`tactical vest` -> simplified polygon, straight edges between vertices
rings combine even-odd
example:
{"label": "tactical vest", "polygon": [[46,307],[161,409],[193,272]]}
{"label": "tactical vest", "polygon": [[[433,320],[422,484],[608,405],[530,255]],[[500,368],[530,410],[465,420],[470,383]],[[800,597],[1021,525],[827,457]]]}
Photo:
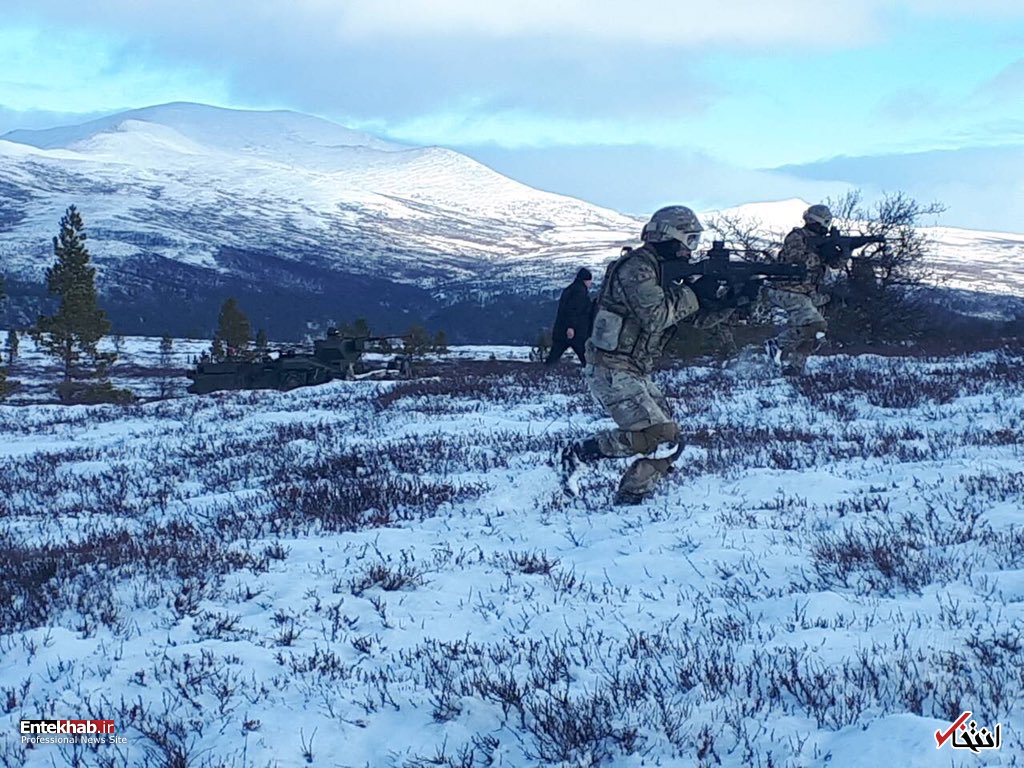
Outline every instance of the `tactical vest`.
{"label": "tactical vest", "polygon": [[588,359],[599,365],[623,369],[631,369],[645,373],[650,371],[674,332],[674,325],[648,332],[638,321],[629,300],[629,290],[619,283],[619,272],[626,263],[635,258],[646,258],[653,267],[660,284],[661,261],[648,249],[642,247],[637,249],[624,248],[620,257],[608,266],[595,304],[596,308],[591,337],[588,345],[594,349],[593,355],[588,353]]}

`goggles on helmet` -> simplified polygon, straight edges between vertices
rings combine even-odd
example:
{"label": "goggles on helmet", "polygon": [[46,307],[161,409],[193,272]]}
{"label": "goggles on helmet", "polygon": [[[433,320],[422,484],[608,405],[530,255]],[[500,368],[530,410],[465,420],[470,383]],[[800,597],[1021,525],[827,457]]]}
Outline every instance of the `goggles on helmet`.
{"label": "goggles on helmet", "polygon": [[701,232],[689,232],[683,234],[681,241],[686,248],[691,251],[696,251],[701,241]]}

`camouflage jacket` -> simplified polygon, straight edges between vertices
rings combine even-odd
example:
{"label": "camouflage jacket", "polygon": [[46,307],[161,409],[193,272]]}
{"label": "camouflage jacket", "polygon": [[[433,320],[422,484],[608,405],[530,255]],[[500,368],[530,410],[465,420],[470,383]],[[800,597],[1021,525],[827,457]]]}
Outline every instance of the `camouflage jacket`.
{"label": "camouflage jacket", "polygon": [[810,295],[818,293],[825,275],[825,267],[818,254],[810,247],[810,242],[815,236],[813,232],[806,227],[800,227],[792,230],[786,237],[779,255],[779,262],[804,265],[807,269],[807,277],[804,281],[797,283],[788,283],[777,285],[779,289]]}
{"label": "camouflage jacket", "polygon": [[643,375],[651,371],[674,332],[676,324],[699,310],[697,298],[690,288],[676,285],[664,290],[660,283],[660,260],[652,248],[642,247],[626,251],[608,267],[595,303],[596,310],[591,338],[586,345],[587,360],[597,366],[630,371]]}

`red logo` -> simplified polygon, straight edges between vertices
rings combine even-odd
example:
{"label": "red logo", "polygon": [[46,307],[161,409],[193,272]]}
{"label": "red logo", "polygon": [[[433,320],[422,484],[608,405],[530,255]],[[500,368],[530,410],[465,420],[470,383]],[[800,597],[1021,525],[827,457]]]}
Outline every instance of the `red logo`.
{"label": "red logo", "polygon": [[957,718],[945,732],[939,730],[935,731],[936,748],[940,749],[946,742],[951,740],[951,747],[955,749],[968,749],[975,753],[988,749],[999,749],[1001,745],[1001,724],[996,724],[995,728],[991,730],[986,727],[978,729],[976,721],[972,720],[969,724],[965,723],[971,715],[971,711],[965,711]]}

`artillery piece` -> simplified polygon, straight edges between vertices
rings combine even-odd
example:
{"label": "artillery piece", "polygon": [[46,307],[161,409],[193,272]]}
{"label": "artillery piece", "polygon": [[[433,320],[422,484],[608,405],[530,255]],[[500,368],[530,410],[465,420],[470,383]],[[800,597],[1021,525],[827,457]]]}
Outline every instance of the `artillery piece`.
{"label": "artillery piece", "polygon": [[286,391],[299,387],[317,385],[338,379],[351,380],[365,378],[408,378],[412,376],[412,367],[408,356],[399,355],[385,363],[374,365],[362,359],[368,343],[404,338],[400,336],[373,337],[369,336],[344,336],[332,327],[325,338],[315,340],[312,354],[287,349],[278,352],[276,356],[266,355],[258,359],[247,357],[231,357],[222,361],[201,360],[187,375],[193,382],[188,388],[189,393],[202,394],[220,390],[271,389]]}

